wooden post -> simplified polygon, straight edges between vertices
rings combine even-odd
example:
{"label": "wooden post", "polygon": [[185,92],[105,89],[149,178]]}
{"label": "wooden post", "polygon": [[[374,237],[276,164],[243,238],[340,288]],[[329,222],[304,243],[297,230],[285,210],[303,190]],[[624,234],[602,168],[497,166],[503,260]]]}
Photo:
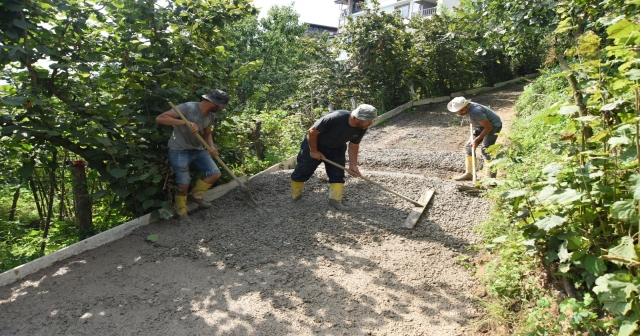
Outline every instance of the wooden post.
{"label": "wooden post", "polygon": [[9,216],[9,221],[13,221],[15,217],[15,212],[17,207],[17,203],[19,198],[20,192],[21,186],[22,188],[23,177],[20,177],[19,181],[18,186],[14,194],[12,205]]}
{"label": "wooden post", "polygon": [[86,161],[73,161],[71,164],[74,169],[72,174],[74,179],[73,188],[76,217],[78,222],[78,227],[79,235],[82,239],[87,237],[93,232],[92,214],[92,199],[88,192],[85,166],[87,165]]}
{"label": "wooden post", "polygon": [[352,105],[352,109],[355,110],[357,106],[355,98],[352,96],[350,96],[350,100]]}
{"label": "wooden post", "polygon": [[330,112],[334,111],[333,107],[333,103],[329,102],[328,108],[329,112]]}

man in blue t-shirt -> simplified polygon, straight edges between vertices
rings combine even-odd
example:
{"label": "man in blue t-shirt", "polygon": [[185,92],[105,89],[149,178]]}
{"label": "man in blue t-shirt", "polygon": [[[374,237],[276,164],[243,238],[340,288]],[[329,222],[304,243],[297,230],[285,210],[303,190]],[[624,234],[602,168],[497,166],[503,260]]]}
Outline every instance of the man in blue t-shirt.
{"label": "man in blue t-shirt", "polygon": [[[211,187],[221,176],[221,172],[210,155],[218,156],[218,151],[212,142],[211,127],[215,118],[215,113],[219,112],[224,108],[228,108],[230,97],[226,92],[214,88],[209,94],[202,95],[203,99],[199,102],[188,102],[176,106],[191,124],[191,128],[187,127],[185,123],[173,109],[167,111],[159,115],[156,119],[157,123],[174,127],[173,132],[168,142],[169,152],[169,159],[176,175],[176,182],[178,186],[178,190],[175,196],[175,202],[176,212],[181,219],[188,219],[186,203],[188,199],[203,207],[211,207],[211,204],[202,198],[203,193]],[[190,171],[188,167],[192,164],[204,174],[203,178],[197,181],[189,195],[188,190],[190,183]],[[208,152],[196,136],[196,133],[200,134],[212,150]]]}
{"label": "man in blue t-shirt", "polygon": [[456,97],[447,106],[448,110],[462,116],[466,116],[467,121],[473,125],[473,139],[466,143],[466,150],[465,173],[453,178],[458,181],[469,180],[473,179],[473,164],[472,151],[482,142],[481,152],[485,161],[485,170],[490,178],[494,178],[495,174],[488,166],[491,159],[490,155],[486,153],[486,149],[495,143],[497,139],[497,133],[501,132],[502,123],[500,117],[490,109],[480,104],[474,103],[462,97]]}
{"label": "man in blue t-shirt", "polygon": [[[304,184],[313,174],[324,158],[328,159],[341,165],[345,165],[345,152],[349,152],[349,173],[353,176],[360,176],[357,161],[360,141],[366,132],[367,128],[371,126],[378,111],[371,105],[363,104],[351,112],[344,110],[336,110],[324,116],[315,122],[302,142],[300,151],[297,157],[297,165],[291,176],[292,196],[294,201],[300,199]],[[338,210],[344,211],[349,209],[341,203],[344,183],[344,170],[329,164],[325,163],[325,168],[329,179],[330,187],[329,204]]]}

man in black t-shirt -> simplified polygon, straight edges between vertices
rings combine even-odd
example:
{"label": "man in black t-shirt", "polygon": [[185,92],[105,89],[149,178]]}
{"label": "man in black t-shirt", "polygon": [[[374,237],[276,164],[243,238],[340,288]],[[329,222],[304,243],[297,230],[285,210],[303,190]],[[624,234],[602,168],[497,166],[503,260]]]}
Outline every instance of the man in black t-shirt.
{"label": "man in black t-shirt", "polygon": [[[334,111],[317,120],[309,130],[307,136],[302,142],[300,151],[297,157],[297,166],[291,176],[292,196],[294,201],[300,199],[304,184],[313,174],[321,162],[323,157],[345,166],[345,153],[348,147],[349,159],[349,173],[353,176],[360,176],[357,161],[360,141],[366,132],[367,128],[371,126],[377,114],[377,110],[372,105],[362,104],[353,111],[339,110]],[[325,168],[329,179],[330,189],[329,204],[338,210],[349,210],[341,203],[344,183],[344,170],[325,163]]]}

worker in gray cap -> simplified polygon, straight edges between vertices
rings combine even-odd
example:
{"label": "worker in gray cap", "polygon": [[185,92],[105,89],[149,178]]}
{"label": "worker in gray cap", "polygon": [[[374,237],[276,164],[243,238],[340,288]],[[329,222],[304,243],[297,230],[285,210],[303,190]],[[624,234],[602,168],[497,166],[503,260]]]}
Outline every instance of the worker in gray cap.
{"label": "worker in gray cap", "polygon": [[[377,114],[377,109],[370,105],[362,104],[351,112],[344,110],[336,110],[324,116],[315,122],[302,142],[300,151],[297,157],[297,165],[291,176],[292,197],[294,201],[300,199],[304,184],[313,174],[324,158],[331,160],[343,166],[345,165],[345,151],[349,153],[349,174],[358,178],[360,174],[357,163],[360,142],[366,132],[367,128],[371,126]],[[342,204],[342,197],[345,174],[343,170],[332,165],[324,164],[330,185],[329,205],[342,212],[349,209]]]}
{"label": "worker in gray cap", "polygon": [[[186,203],[188,199],[203,207],[211,207],[211,204],[202,198],[203,193],[211,187],[221,176],[221,172],[210,155],[218,156],[218,151],[212,142],[211,127],[215,119],[215,114],[225,108],[229,108],[228,102],[231,98],[225,91],[215,89],[202,96],[201,102],[188,102],[176,106],[191,123],[191,128],[187,127],[184,121],[172,109],[161,114],[156,118],[156,122],[163,125],[173,126],[173,132],[168,142],[169,152],[169,160],[175,172],[178,190],[175,196],[175,202],[176,212],[180,219],[188,219]],[[190,165],[192,165],[204,174],[203,178],[196,181],[191,193],[187,195],[190,184]],[[200,134],[212,150],[208,153],[195,134]]]}

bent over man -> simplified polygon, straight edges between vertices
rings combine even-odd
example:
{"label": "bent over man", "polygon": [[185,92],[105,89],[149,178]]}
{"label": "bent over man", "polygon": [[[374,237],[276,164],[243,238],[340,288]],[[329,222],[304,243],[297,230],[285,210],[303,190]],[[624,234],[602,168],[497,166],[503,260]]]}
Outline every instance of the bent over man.
{"label": "bent over man", "polygon": [[[215,119],[215,113],[219,112],[224,108],[228,108],[229,95],[223,91],[214,88],[209,94],[203,95],[201,102],[189,102],[178,105],[177,107],[191,124],[191,128],[187,127],[185,123],[173,109],[163,113],[156,118],[156,122],[163,125],[173,126],[173,132],[168,142],[170,163],[175,171],[178,190],[175,199],[176,212],[181,219],[188,219],[186,203],[188,199],[203,207],[211,207],[211,204],[202,198],[202,194],[212,186],[221,176],[221,172],[210,155],[218,155],[218,151],[212,142],[211,127]],[[204,177],[198,180],[189,195],[187,195],[190,182],[190,172],[189,167],[192,163],[195,168],[203,173]],[[208,152],[196,136],[198,132],[210,147],[212,151]]]}
{"label": "bent over man", "polygon": [[473,126],[473,140],[469,140],[466,145],[466,150],[465,173],[453,179],[458,181],[471,180],[473,177],[473,164],[472,151],[482,142],[481,152],[485,161],[485,170],[489,177],[495,177],[495,172],[492,172],[488,166],[491,159],[490,155],[486,153],[486,149],[495,143],[497,139],[496,134],[500,132],[502,125],[500,117],[490,109],[480,104],[474,103],[462,97],[457,97],[450,101],[447,107],[449,111],[454,112],[461,116],[466,116],[466,118]]}
{"label": "bent over man", "polygon": [[[366,132],[367,128],[371,126],[378,111],[371,105],[363,104],[351,112],[344,110],[336,110],[324,116],[315,122],[302,142],[300,151],[297,157],[297,165],[291,176],[292,197],[294,201],[301,197],[304,184],[313,174],[324,158],[345,166],[345,152],[349,152],[349,173],[353,176],[360,176],[357,161],[360,141]],[[342,202],[345,171],[330,164],[324,164],[329,179],[330,187],[329,204],[336,209],[342,211],[349,210]]]}

